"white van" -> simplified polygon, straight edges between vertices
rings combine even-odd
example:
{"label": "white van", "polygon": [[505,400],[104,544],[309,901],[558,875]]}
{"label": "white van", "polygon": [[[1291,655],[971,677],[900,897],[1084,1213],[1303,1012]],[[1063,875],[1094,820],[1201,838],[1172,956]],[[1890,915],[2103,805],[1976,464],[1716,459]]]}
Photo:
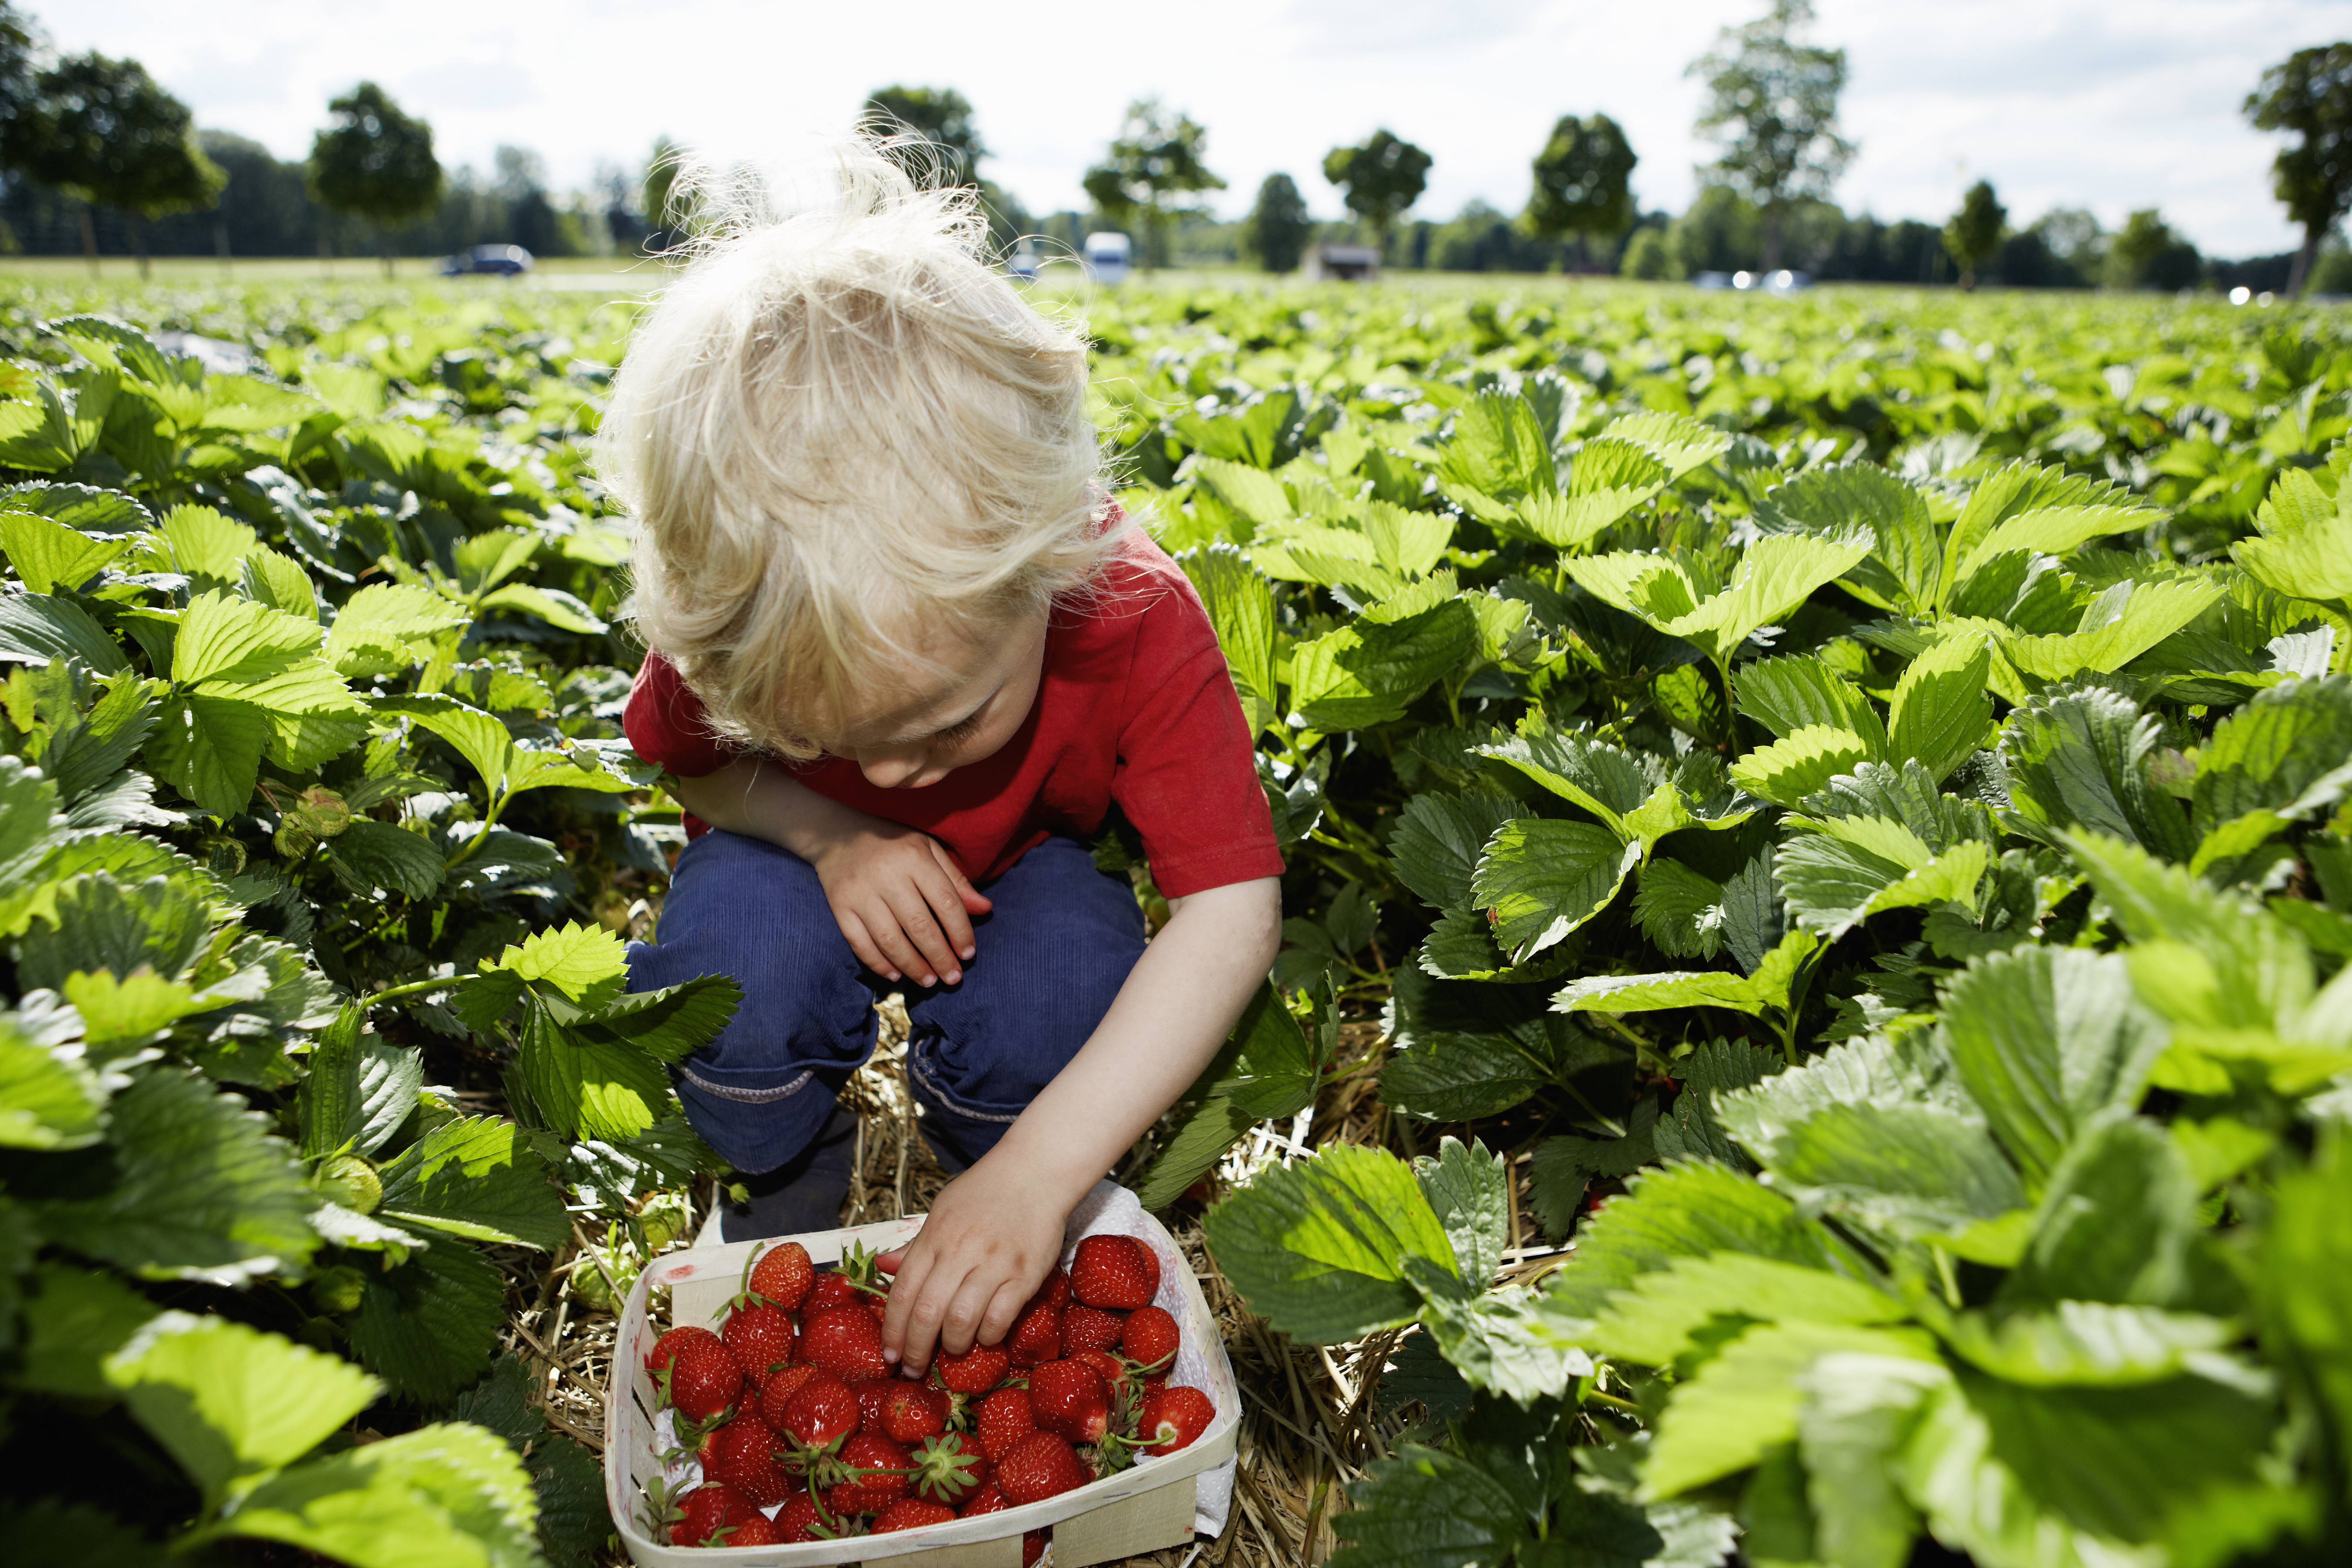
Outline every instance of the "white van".
{"label": "white van", "polygon": [[1097,232],[1086,236],[1083,249],[1084,261],[1089,276],[1096,281],[1109,284],[1118,284],[1128,277],[1131,263],[1131,247],[1129,237],[1118,233]]}

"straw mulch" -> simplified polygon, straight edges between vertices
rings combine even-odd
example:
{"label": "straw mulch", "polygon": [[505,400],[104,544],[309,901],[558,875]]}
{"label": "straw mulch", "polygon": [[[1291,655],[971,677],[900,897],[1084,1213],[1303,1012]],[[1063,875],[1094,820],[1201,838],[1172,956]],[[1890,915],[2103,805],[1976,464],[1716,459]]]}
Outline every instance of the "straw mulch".
{"label": "straw mulch", "polygon": [[[1221,1325],[1244,1399],[1234,1509],[1221,1538],[1129,1560],[1129,1568],[1285,1568],[1322,1563],[1338,1546],[1332,1521],[1347,1506],[1345,1487],[1412,1434],[1419,1406],[1391,1407],[1380,1400],[1380,1374],[1404,1331],[1335,1348],[1296,1344],[1249,1311],[1207,1254],[1196,1205],[1163,1216],[1192,1268]],[[533,1372],[538,1398],[552,1420],[601,1457],[603,1401],[616,1324],[611,1314],[587,1309],[571,1290],[573,1272],[593,1266],[580,1235],[551,1273],[536,1259],[514,1258],[517,1290],[508,1342]],[[856,1174],[841,1215],[845,1226],[926,1211],[948,1179],[923,1141],[903,1069],[907,1017],[895,996],[882,1004],[882,1042],[872,1061],[851,1079],[843,1101],[860,1114]],[[1333,1081],[1312,1110],[1286,1128],[1262,1126],[1219,1169],[1221,1184],[1244,1179],[1255,1169],[1335,1142],[1381,1144],[1408,1154],[1433,1144],[1436,1129],[1412,1128],[1392,1118],[1375,1094],[1374,1070],[1383,1054],[1378,1022],[1365,1020],[1342,1026],[1339,1061],[1360,1068]],[[1510,1239],[1508,1276],[1529,1279],[1557,1266],[1559,1254],[1543,1244],[1523,1195]],[[1150,1149],[1139,1146],[1118,1175],[1131,1183],[1149,1162]],[[1513,1164],[1517,1184],[1525,1181],[1524,1159]],[[698,1220],[712,1194],[698,1193]]]}

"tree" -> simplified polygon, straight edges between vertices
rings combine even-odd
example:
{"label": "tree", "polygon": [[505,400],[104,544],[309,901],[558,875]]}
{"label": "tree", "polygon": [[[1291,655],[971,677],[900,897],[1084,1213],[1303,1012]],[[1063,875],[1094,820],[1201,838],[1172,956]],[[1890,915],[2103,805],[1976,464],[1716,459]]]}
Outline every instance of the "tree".
{"label": "tree", "polygon": [[434,153],[431,128],[423,121],[405,115],[376,84],[363,80],[349,93],[330,102],[329,108],[337,123],[316,133],[309,163],[310,189],[321,205],[366,222],[373,229],[386,277],[393,269],[388,234],[392,226],[425,216],[434,209],[443,193],[443,172]]}
{"label": "tree", "polygon": [[2106,258],[2106,280],[2114,287],[2126,289],[2147,288],[2176,289],[2195,284],[2201,260],[2194,246],[2169,227],[2156,208],[2131,212],[2124,227],[2114,236]]}
{"label": "tree", "polygon": [[22,139],[37,122],[38,98],[36,60],[44,48],[30,21],[5,0],[0,0],[0,168],[19,169],[32,149]]}
{"label": "tree", "polygon": [[1346,206],[1372,224],[1383,258],[1393,225],[1423,194],[1433,159],[1424,150],[1381,128],[1360,147],[1335,147],[1327,155],[1322,168],[1327,182],[1342,190]]}
{"label": "tree", "polygon": [[2273,189],[2293,220],[2303,225],[2305,237],[2290,272],[2289,294],[2301,296],[2323,237],[2352,205],[2352,43],[2340,43],[2301,50],[2264,73],[2258,90],[2246,99],[2244,111],[2259,130],[2295,132],[2301,139],[2297,145],[2281,150],[2273,162]]}
{"label": "tree", "polygon": [[1258,257],[1261,268],[1270,273],[1286,273],[1297,269],[1313,227],[1305,201],[1290,175],[1277,172],[1264,180],[1244,228],[1244,245]]}
{"label": "tree", "polygon": [[[978,164],[988,153],[976,131],[971,104],[955,89],[894,86],[876,90],[866,102],[865,111],[916,132],[941,151],[949,184],[979,185]],[[929,171],[911,167],[908,172],[919,179]]]}
{"label": "tree", "polygon": [[155,83],[140,63],[91,53],[65,59],[35,78],[35,99],[17,133],[26,151],[22,166],[36,179],[67,192],[84,203],[80,216],[85,256],[94,274],[99,267],[90,206],[107,206],[125,213],[142,278],[150,272],[142,224],[164,214],[209,206],[218,198],[227,176],[200,151],[187,107]]}
{"label": "tree", "polygon": [[1628,180],[1638,160],[1621,127],[1607,115],[1596,113],[1587,121],[1566,115],[1558,121],[1546,145],[1534,159],[1534,189],[1523,219],[1533,233],[1549,238],[1576,234],[1580,267],[1585,263],[1589,236],[1618,234],[1630,226],[1637,216]]}
{"label": "tree", "polygon": [[1621,276],[1643,280],[1663,280],[1674,276],[1675,259],[1662,230],[1655,228],[1642,228],[1633,235],[1621,259]]}
{"label": "tree", "polygon": [[1754,22],[1721,30],[1715,47],[1685,73],[1705,79],[1709,97],[1695,128],[1721,144],[1717,161],[1703,169],[1756,204],[1763,215],[1763,270],[1779,268],[1784,224],[1790,204],[1802,197],[1826,198],[1854,150],[1835,130],[1836,101],[1846,79],[1845,52],[1796,43],[1790,34],[1813,17],[1810,0],[1774,0],[1770,12]]}
{"label": "tree", "polygon": [[1225,188],[1226,182],[1207,169],[1202,160],[1205,146],[1205,130],[1182,113],[1171,115],[1156,99],[1131,102],[1118,135],[1111,142],[1105,163],[1087,170],[1082,186],[1107,218],[1124,225],[1139,217],[1145,229],[1144,266],[1150,267],[1164,259],[1162,232],[1166,218],[1186,208],[1180,198],[1200,191]]}
{"label": "tree", "polygon": [[2007,215],[1988,181],[1980,180],[1968,190],[1959,207],[1942,230],[1945,248],[1960,272],[1959,284],[1963,290],[1974,289],[1977,269],[2000,251]]}
{"label": "tree", "polygon": [[670,249],[691,226],[689,213],[677,209],[682,205],[677,188],[687,153],[681,146],[665,135],[658,137],[650,153],[641,186],[642,210],[647,231],[644,248],[656,254]]}

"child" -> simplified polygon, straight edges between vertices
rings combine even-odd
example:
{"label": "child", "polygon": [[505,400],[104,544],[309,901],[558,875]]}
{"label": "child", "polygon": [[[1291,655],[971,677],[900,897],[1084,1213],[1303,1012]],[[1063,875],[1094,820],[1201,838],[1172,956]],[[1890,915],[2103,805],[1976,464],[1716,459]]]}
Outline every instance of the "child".
{"label": "child", "polygon": [[[961,1169],[899,1261],[885,1331],[886,1352],[919,1375],[934,1352],[999,1341],[1058,1257],[1066,1215],[1195,1079],[1225,1037],[1278,947],[1280,859],[1254,764],[1253,740],[1203,610],[1182,573],[1107,499],[1087,406],[1084,339],[1043,319],[981,258],[986,232],[966,193],[923,191],[866,142],[844,153],[832,210],[723,223],[637,331],[600,434],[601,473],[638,521],[635,611],[650,649],[626,707],[626,731],[690,815],[655,944],[633,944],[629,984],[641,990],[720,972],[744,993],[728,1028],[684,1063],[679,1091],[692,1124],[761,1194],[722,1226],[729,1239],[834,1226],[847,1172],[835,1093],[875,1047],[877,991],[908,994],[908,1079],[943,1163]],[[1116,805],[1141,837],[1171,918],[1149,944],[1127,880],[1097,870],[1087,846]]]}

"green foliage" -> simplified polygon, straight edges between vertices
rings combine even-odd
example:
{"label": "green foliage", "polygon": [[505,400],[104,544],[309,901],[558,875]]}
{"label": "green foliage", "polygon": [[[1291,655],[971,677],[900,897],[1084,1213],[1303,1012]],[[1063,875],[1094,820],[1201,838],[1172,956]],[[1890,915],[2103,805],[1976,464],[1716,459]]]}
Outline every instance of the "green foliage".
{"label": "green foliage", "polygon": [[[480,342],[478,327],[319,338],[266,374],[213,375],[117,320],[59,310],[20,331],[0,514],[0,927],[12,960],[0,1005],[0,1331],[12,1467],[57,1423],[96,1419],[160,1500],[135,1516],[182,1551],[232,1535],[279,1542],[354,1563],[581,1562],[607,1534],[594,1463],[528,1409],[490,1431],[436,1416],[485,1374],[508,1310],[510,1279],[488,1247],[554,1250],[573,1235],[566,1204],[613,1218],[711,1163],[682,1126],[663,1066],[710,1037],[734,1006],[725,981],[625,995],[615,925],[676,828],[610,720],[621,689],[601,574],[619,558],[558,432],[536,447],[484,445],[470,395],[440,379]],[[520,1084],[499,1114],[463,1114],[426,1079],[425,1045],[469,1089]],[[51,1511],[27,1523],[110,1541],[106,1517]],[[496,407],[530,384],[565,407],[559,377],[509,366]]]}
{"label": "green foliage", "polygon": [[[1372,1468],[1341,1531],[1353,1562],[1545,1561],[1535,1543],[1643,1562],[1671,1555],[1668,1509],[1717,1557],[1735,1538],[1752,1560],[1898,1563],[1927,1535],[1990,1563],[2294,1556],[2336,1538],[2328,1299],[2273,1276],[2271,1191],[2315,1168],[2352,1069],[2345,928],[2352,626],[2336,574],[2345,459],[2314,448],[2202,524],[2190,491],[2126,489],[2082,456],[2003,433],[1919,436],[1880,454],[1832,416],[1834,462],[1766,447],[1749,412],[1548,347],[1506,374],[1470,368],[1402,405],[1362,381],[1302,387],[1276,357],[1199,355],[1201,384],[1169,367],[1179,336],[1135,332],[1174,415],[1129,424],[1147,501],[1213,606],[1277,796],[1314,780],[1313,826],[1294,846],[1294,887],[1328,917],[1294,917],[1276,980],[1315,1021],[1328,1003],[1383,1007],[1378,1094],[1392,1117],[1477,1127],[1415,1165],[1337,1141],[1271,1165],[1237,1154],[1206,1229],[1221,1269],[1278,1330],[1326,1342],[1403,1331],[1391,1397],[1424,1400],[1423,1444]],[[1251,1127],[1231,1066],[1200,1087],[1176,1133],[1192,1172]],[[1540,1226],[1576,1246],[1539,1289],[1493,1282],[1519,1182]],[[1499,1419],[1547,1422],[1577,1408],[1580,1436],[1484,1448]],[[1357,962],[1331,933],[1369,905],[1386,972]],[[1287,1119],[1330,1068],[1307,1065],[1266,1113]],[[2296,1346],[2253,1326],[2273,1298],[2301,1314]],[[1530,1158],[1493,1186],[1487,1149],[1508,1137]],[[1213,389],[1254,364],[1272,382],[1243,402]],[[2294,1247],[2325,1256],[2313,1205]]]}
{"label": "green foliage", "polygon": [[1185,210],[1182,198],[1202,191],[1223,189],[1226,183],[1203,163],[1206,137],[1203,128],[1181,112],[1171,114],[1156,98],[1130,102],[1118,134],[1112,139],[1104,162],[1087,170],[1081,184],[1102,215],[1113,222],[1127,223],[1140,219],[1147,234],[1141,255],[1146,267],[1164,261],[1163,228],[1168,216]]}
{"label": "green foliage", "polygon": [[1270,174],[1261,185],[1244,226],[1243,245],[1256,257],[1260,268],[1269,273],[1286,273],[1297,270],[1313,230],[1311,216],[1293,179],[1286,173]]}

